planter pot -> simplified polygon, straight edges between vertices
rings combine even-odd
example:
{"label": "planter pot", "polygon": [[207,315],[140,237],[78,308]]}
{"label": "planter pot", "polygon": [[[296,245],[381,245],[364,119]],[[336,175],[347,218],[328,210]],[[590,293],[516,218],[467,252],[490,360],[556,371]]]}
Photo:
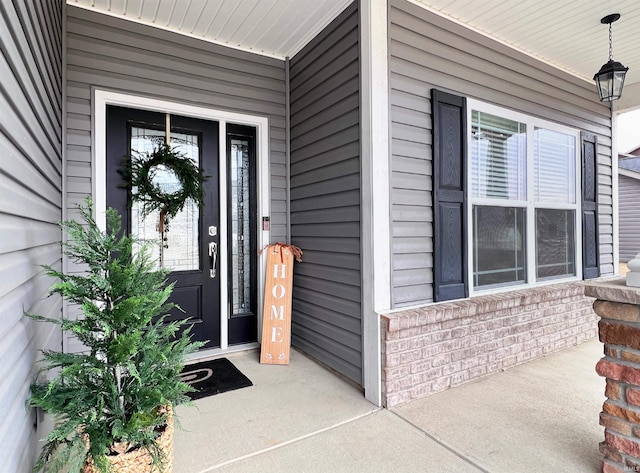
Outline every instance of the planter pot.
{"label": "planter pot", "polygon": [[[171,408],[168,408],[169,416],[164,430],[157,440],[159,446],[164,453],[165,462],[163,468],[155,467],[150,454],[145,449],[141,448],[122,454],[113,455],[107,457],[110,467],[110,472],[117,473],[172,473],[173,453],[173,418]],[[83,468],[83,473],[99,473],[90,458]]]}

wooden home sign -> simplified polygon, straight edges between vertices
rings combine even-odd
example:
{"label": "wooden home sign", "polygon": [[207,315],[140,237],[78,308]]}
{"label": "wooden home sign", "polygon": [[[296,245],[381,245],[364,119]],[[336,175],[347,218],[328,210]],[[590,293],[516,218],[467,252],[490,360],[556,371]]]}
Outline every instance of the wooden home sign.
{"label": "wooden home sign", "polygon": [[266,246],[267,258],[262,333],[261,353],[260,362],[267,364],[288,364],[290,356],[291,324],[293,271],[293,261],[294,255],[297,261],[301,261],[302,250],[294,246],[277,243]]}

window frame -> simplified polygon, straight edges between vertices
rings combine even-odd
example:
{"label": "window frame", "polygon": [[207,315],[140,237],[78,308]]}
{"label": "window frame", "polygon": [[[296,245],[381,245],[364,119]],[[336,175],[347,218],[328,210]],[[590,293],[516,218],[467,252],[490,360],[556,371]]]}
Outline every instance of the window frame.
{"label": "window frame", "polygon": [[[467,98],[467,122],[466,137],[469,144],[467,148],[466,187],[467,207],[466,211],[468,265],[467,270],[469,295],[499,293],[565,282],[582,280],[582,180],[581,137],[580,130],[495,105]],[[490,114],[522,123],[526,125],[526,175],[525,180],[526,200],[519,200],[481,198],[473,196],[472,130],[473,126],[472,117],[473,111]],[[524,208],[526,215],[525,245],[526,249],[526,282],[521,284],[494,285],[483,288],[474,287],[474,242],[473,205],[515,208]],[[574,137],[575,169],[574,178],[575,200],[574,204],[542,201],[535,201],[534,180],[535,157],[534,152],[534,131],[537,127],[565,134]],[[536,248],[536,209],[574,210],[574,247],[575,275],[567,277],[560,276],[538,280],[536,274],[537,255]]]}

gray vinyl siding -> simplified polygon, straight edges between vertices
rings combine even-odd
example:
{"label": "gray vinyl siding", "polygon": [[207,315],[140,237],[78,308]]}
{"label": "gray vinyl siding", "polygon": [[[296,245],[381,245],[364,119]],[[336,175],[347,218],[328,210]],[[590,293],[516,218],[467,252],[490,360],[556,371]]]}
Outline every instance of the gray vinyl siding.
{"label": "gray vinyl siding", "polygon": [[[66,207],[72,217],[76,206],[92,193],[92,161],[91,112],[92,88],[108,90],[269,118],[269,156],[271,211],[271,242],[287,240],[285,132],[285,62],[218,45],[164,30],[70,6],[67,19],[67,146]],[[79,347],[70,339],[69,351],[76,351]],[[70,264],[67,270],[76,271],[74,265]]]}
{"label": "gray vinyl siding", "polygon": [[54,318],[60,318],[62,305],[59,297],[46,298],[51,280],[43,275],[40,265],[46,264],[61,269],[61,233],[57,224],[62,218],[62,109],[62,33],[63,3],[58,0],[20,0],[0,3],[0,152],[0,289],[0,425],[0,470],[10,472],[30,472],[41,445],[39,439],[46,435],[51,420],[39,418],[39,426],[34,429],[35,413],[24,409],[40,348],[61,349],[61,333],[51,324],[36,323],[24,318],[23,312],[28,311]]}
{"label": "gray vinyl siding", "polygon": [[304,251],[303,262],[295,265],[293,295],[292,344],[358,383],[362,382],[360,221],[359,34],[357,5],[353,4],[290,61],[291,107],[291,227],[292,243]]}
{"label": "gray vinyl siding", "polygon": [[403,0],[391,0],[389,12],[389,48],[391,155],[392,303],[393,308],[423,304],[433,301],[432,123],[431,116],[430,89],[435,88],[501,106],[595,134],[598,140],[600,254],[602,275],[613,274],[613,246],[611,132],[608,107],[598,102],[594,84],[586,82]]}
{"label": "gray vinyl siding", "polygon": [[68,96],[67,133],[68,144],[67,205],[70,209],[92,192],[91,145],[91,87],[140,95],[217,109],[265,117],[269,118],[271,190],[271,242],[286,240],[285,95],[285,67],[282,61],[225,47],[155,28],[69,6],[68,11],[68,28],[67,41],[68,69],[67,92]]}
{"label": "gray vinyl siding", "polygon": [[619,203],[619,247],[620,261],[625,263],[634,258],[640,251],[640,179],[623,175],[619,175],[618,187]]}

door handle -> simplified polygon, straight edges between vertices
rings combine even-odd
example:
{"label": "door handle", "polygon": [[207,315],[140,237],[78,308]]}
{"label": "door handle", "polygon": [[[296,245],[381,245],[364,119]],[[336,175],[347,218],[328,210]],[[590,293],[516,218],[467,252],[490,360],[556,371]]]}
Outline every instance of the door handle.
{"label": "door handle", "polygon": [[209,243],[208,252],[211,259],[210,278],[215,278],[216,276],[216,264],[217,260],[218,246],[216,242],[211,242]]}

